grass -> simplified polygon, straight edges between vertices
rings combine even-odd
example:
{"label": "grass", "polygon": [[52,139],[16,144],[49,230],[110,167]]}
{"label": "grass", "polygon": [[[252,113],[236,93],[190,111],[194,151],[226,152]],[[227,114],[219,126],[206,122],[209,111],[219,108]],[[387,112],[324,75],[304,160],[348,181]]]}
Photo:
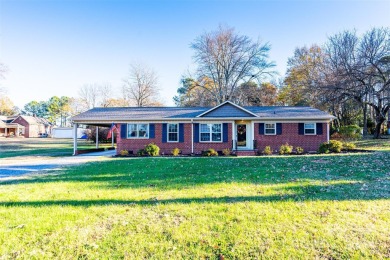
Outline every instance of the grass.
{"label": "grass", "polygon": [[354,142],[358,148],[370,150],[381,151],[390,151],[390,137],[389,139],[387,135],[385,139],[378,139],[366,138]]}
{"label": "grass", "polygon": [[[52,157],[67,156],[71,156],[73,153],[73,141],[70,139],[62,139],[40,138],[28,138],[24,139],[20,138],[0,138],[0,158],[5,158],[21,156],[47,156]],[[95,148],[95,144],[89,141],[83,140],[78,140],[78,149],[86,149]],[[111,143],[106,143],[98,145],[100,147],[111,147]]]}
{"label": "grass", "polygon": [[267,258],[276,259],[309,259],[372,258],[381,259],[390,257],[390,172],[388,166],[390,153],[378,152],[374,153],[315,156],[288,156],[233,158],[152,158],[114,159],[71,167],[59,174],[39,175],[20,180],[0,182],[0,258],[59,258],[63,259],[76,258],[178,259],[182,258],[227,259]]}

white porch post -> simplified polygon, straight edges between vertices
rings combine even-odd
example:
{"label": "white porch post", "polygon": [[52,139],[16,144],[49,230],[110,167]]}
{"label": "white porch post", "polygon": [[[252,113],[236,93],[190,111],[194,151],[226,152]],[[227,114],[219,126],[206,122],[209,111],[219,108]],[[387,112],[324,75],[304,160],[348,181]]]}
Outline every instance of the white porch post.
{"label": "white porch post", "polygon": [[99,128],[100,127],[96,126],[96,149],[100,148],[99,147],[98,132]]}
{"label": "white porch post", "polygon": [[73,128],[73,154],[74,156],[77,155],[77,130],[78,124],[76,123],[74,123]]}
{"label": "white porch post", "polygon": [[18,137],[19,135],[19,125],[17,125],[17,129],[15,135],[16,136]]}
{"label": "white porch post", "polygon": [[7,136],[8,129],[9,128],[5,127],[5,136]]}
{"label": "white porch post", "polygon": [[232,151],[235,150],[236,146],[235,148],[235,121],[233,121],[232,124]]}

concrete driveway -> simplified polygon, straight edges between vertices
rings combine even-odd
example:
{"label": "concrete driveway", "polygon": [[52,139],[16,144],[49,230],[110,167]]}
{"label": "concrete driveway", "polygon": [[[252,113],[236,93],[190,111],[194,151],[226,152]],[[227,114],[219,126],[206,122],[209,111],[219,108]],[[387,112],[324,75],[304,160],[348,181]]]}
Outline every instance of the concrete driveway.
{"label": "concrete driveway", "polygon": [[0,162],[0,180],[12,179],[25,176],[25,175],[47,173],[48,171],[52,171],[59,170],[67,166],[80,164],[95,161],[107,160],[116,154],[115,150],[111,150],[107,151],[78,155],[79,156],[59,157],[55,158],[51,157],[29,156],[17,157],[1,159]]}

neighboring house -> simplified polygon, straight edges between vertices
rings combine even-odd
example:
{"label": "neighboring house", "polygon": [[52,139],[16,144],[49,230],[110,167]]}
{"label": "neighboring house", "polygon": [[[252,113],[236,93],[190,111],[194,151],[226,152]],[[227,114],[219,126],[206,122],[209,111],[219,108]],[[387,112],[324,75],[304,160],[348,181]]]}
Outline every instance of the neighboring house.
{"label": "neighboring house", "polygon": [[183,154],[199,154],[204,150],[211,148],[220,151],[227,148],[235,152],[239,155],[252,155],[268,146],[277,151],[282,144],[287,143],[291,145],[303,147],[307,151],[317,151],[320,144],[329,140],[329,123],[334,117],[320,110],[309,107],[290,107],[282,106],[260,107],[242,107],[228,101],[212,108],[200,107],[138,107],[106,108],[95,108],[80,114],[72,118],[75,128],[80,124],[103,126],[109,126],[114,122],[120,131],[117,140],[117,154],[122,150],[129,150],[135,153],[149,143],[154,143],[160,147],[160,153],[169,154],[173,148],[179,148]]}
{"label": "neighboring house", "polygon": [[45,119],[32,116],[19,115],[17,116],[12,116],[6,117],[4,116],[0,117],[1,122],[6,124],[7,128],[5,128],[0,124],[0,136],[23,136],[28,138],[31,137],[38,137],[42,134],[50,134],[52,126],[52,124]]}

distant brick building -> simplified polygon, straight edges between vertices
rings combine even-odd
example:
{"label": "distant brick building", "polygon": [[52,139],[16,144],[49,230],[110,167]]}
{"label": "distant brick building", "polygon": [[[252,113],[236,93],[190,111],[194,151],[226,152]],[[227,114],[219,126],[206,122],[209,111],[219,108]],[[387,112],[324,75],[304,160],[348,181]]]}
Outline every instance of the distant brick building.
{"label": "distant brick building", "polygon": [[8,117],[4,116],[0,117],[0,136],[23,136],[27,138],[38,137],[42,134],[50,134],[52,126],[52,124],[45,119],[33,116],[17,115],[19,116],[10,116]]}
{"label": "distant brick building", "polygon": [[72,120],[76,124],[85,124],[101,126],[109,126],[114,122],[120,130],[117,140],[117,152],[128,150],[135,152],[151,142],[159,146],[161,153],[170,154],[173,148],[179,148],[183,154],[199,154],[204,150],[211,148],[220,151],[227,148],[239,155],[253,155],[258,151],[263,150],[265,146],[269,146],[276,151],[281,145],[287,143],[294,146],[300,146],[306,151],[316,151],[320,144],[329,140],[329,123],[334,117],[322,111],[309,107],[288,107],[284,106],[262,107],[242,107],[228,101],[213,108],[205,107],[135,107],[113,108],[95,108],[75,116]]}

